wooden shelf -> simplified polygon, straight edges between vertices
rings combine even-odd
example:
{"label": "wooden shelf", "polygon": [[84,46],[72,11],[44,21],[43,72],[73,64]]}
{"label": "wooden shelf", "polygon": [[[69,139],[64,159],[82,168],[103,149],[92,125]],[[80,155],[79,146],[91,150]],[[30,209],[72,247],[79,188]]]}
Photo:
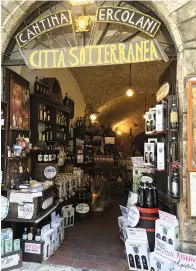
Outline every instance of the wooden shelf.
{"label": "wooden shelf", "polygon": [[148,134],[146,132],[146,136],[151,136],[162,135],[166,135],[167,133],[167,131],[158,131]]}
{"label": "wooden shelf", "polygon": [[58,124],[54,122],[45,121],[39,120],[38,119],[38,123],[41,123],[46,124],[59,126],[67,128],[67,126],[66,125]]}
{"label": "wooden shelf", "polygon": [[3,221],[14,222],[22,223],[26,223],[37,224],[50,214],[50,213],[56,209],[59,204],[58,202],[57,204],[56,204],[51,208],[47,211],[42,214],[41,216],[36,219],[30,219],[14,218],[9,218],[9,217],[4,219]]}

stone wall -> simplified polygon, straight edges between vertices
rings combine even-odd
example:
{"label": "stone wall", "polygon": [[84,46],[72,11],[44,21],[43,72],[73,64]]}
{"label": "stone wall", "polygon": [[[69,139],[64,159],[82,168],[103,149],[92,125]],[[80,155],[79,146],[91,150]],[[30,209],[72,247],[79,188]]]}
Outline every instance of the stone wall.
{"label": "stone wall", "polygon": [[[187,95],[186,78],[196,75],[196,6],[195,1],[183,0],[179,1],[175,0],[171,1],[167,0],[157,1],[153,1],[145,1],[142,3],[152,9],[163,22],[166,26],[170,33],[176,46],[178,55],[177,76],[179,83],[180,113],[180,123],[182,128],[180,129],[181,155],[183,158],[183,168],[181,174],[181,181],[182,195],[179,209],[182,249],[196,254],[196,220],[188,219],[187,214]],[[27,16],[28,12],[40,4],[40,2],[30,1],[14,1],[1,1],[2,9],[2,53],[3,53],[15,30],[22,20]]]}

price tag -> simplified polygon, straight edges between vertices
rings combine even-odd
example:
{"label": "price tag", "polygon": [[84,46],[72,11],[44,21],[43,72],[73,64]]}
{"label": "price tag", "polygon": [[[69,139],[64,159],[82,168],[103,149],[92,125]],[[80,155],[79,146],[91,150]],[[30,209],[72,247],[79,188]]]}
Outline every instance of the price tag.
{"label": "price tag", "polygon": [[40,254],[41,254],[41,244],[33,243],[31,243],[25,242],[25,246],[24,251],[25,253]]}
{"label": "price tag", "polygon": [[44,170],[44,175],[47,179],[51,179],[55,177],[57,173],[56,168],[52,166],[47,166]]}
{"label": "price tag", "polygon": [[2,220],[7,217],[9,208],[9,202],[7,198],[3,196],[1,196],[1,220]]}
{"label": "price tag", "polygon": [[133,207],[129,208],[128,219],[129,224],[131,227],[135,227],[138,223],[140,218],[140,214],[138,209],[136,207],[132,206]]}
{"label": "price tag", "polygon": [[89,205],[84,203],[81,203],[77,205],[76,208],[76,212],[81,213],[88,213],[90,209]]}

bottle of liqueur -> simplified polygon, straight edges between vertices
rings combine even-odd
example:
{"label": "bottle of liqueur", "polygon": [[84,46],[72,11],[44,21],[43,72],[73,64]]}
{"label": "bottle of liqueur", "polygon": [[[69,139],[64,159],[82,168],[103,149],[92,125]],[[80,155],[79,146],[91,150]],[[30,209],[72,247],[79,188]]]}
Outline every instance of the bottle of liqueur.
{"label": "bottle of liqueur", "polygon": [[48,161],[51,162],[52,162],[52,150],[53,149],[49,148],[48,153]]}
{"label": "bottle of liqueur", "polygon": [[170,146],[170,152],[171,162],[174,162],[178,160],[178,144],[177,139],[175,135],[173,135],[172,138]]}
{"label": "bottle of liqueur", "polygon": [[22,240],[27,240],[27,236],[28,238],[27,233],[27,228],[24,228],[24,231],[22,235]]}
{"label": "bottle of liqueur", "polygon": [[178,129],[179,124],[178,115],[178,111],[177,106],[175,102],[173,102],[170,112],[170,129]]}
{"label": "bottle of liqueur", "polygon": [[35,236],[35,241],[39,241],[37,242],[41,241],[41,230],[39,229],[37,229],[37,232]]}
{"label": "bottle of liqueur", "polygon": [[134,259],[132,254],[130,254],[128,255],[130,267],[135,268],[135,266]]}
{"label": "bottle of liqueur", "polygon": [[143,269],[146,270],[148,270],[148,265],[147,260],[145,256],[140,257],[142,258]]}
{"label": "bottle of liqueur", "polygon": [[144,192],[145,188],[144,190],[144,184],[142,181],[138,190],[138,199],[137,206],[142,207],[144,207],[145,203],[144,200],[144,196],[145,190]]}
{"label": "bottle of liqueur", "polygon": [[44,156],[44,162],[47,163],[48,163],[48,151],[49,150],[45,149]]}
{"label": "bottle of liqueur", "polygon": [[180,197],[179,182],[178,174],[174,169],[171,181],[171,197],[174,199],[179,199]]}
{"label": "bottle of liqueur", "polygon": [[42,94],[42,81],[43,80],[39,79],[39,92],[37,93]]}
{"label": "bottle of liqueur", "polygon": [[44,119],[43,113],[43,109],[42,104],[39,105],[38,114],[38,119],[41,121],[45,120]]}
{"label": "bottle of liqueur", "polygon": [[42,142],[45,142],[46,140],[45,129],[43,129],[42,132]]}
{"label": "bottle of liqueur", "polygon": [[45,86],[46,89],[45,94],[46,92],[46,97],[49,97],[49,88],[47,84]]}
{"label": "bottle of liqueur", "polygon": [[3,110],[1,110],[1,128],[4,128],[5,126],[5,119]]}
{"label": "bottle of liqueur", "polygon": [[135,255],[135,258],[136,268],[141,269],[142,269],[141,263],[139,255]]}
{"label": "bottle of liqueur", "polygon": [[68,104],[68,97],[66,92],[66,95],[63,100],[63,105],[67,106]]}
{"label": "bottle of liqueur", "polygon": [[40,150],[38,154],[38,159],[37,159],[39,163],[42,163],[43,161],[43,151],[41,147]]}
{"label": "bottle of liqueur", "polygon": [[145,207],[148,208],[152,208],[154,207],[153,196],[152,184],[150,183],[149,183],[146,190],[145,199]]}
{"label": "bottle of liqueur", "polygon": [[153,204],[154,208],[157,208],[158,206],[158,192],[157,191],[155,182],[153,182],[152,187],[153,200]]}
{"label": "bottle of liqueur", "polygon": [[46,121],[47,121],[47,112],[45,104],[43,107],[43,120]]}
{"label": "bottle of liqueur", "polygon": [[49,141],[49,130],[47,124],[46,127],[45,133],[46,139],[45,137],[46,141]]}
{"label": "bottle of liqueur", "polygon": [[34,93],[39,93],[39,83],[38,78],[37,76],[34,84]]}
{"label": "bottle of liqueur", "polygon": [[29,240],[33,240],[33,227],[31,227],[29,232],[27,236],[28,241]]}
{"label": "bottle of liqueur", "polygon": [[51,111],[47,110],[47,121],[50,122],[50,112]]}
{"label": "bottle of liqueur", "polygon": [[49,140],[52,141],[53,139],[53,135],[51,126],[49,126]]}

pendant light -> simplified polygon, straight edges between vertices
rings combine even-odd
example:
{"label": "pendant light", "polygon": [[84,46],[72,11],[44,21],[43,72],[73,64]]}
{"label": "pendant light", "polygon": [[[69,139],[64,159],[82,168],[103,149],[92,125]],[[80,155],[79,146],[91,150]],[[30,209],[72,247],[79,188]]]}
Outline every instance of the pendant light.
{"label": "pendant light", "polygon": [[131,75],[131,63],[130,66],[130,76],[129,87],[127,91],[126,90],[126,94],[128,97],[132,97],[134,93],[131,87],[132,86]]}
{"label": "pendant light", "polygon": [[145,96],[144,102],[145,106],[144,110],[144,114],[143,117],[146,118],[146,105],[147,101],[146,100],[147,96],[147,92],[145,90],[144,95],[145,95],[144,98]]}

